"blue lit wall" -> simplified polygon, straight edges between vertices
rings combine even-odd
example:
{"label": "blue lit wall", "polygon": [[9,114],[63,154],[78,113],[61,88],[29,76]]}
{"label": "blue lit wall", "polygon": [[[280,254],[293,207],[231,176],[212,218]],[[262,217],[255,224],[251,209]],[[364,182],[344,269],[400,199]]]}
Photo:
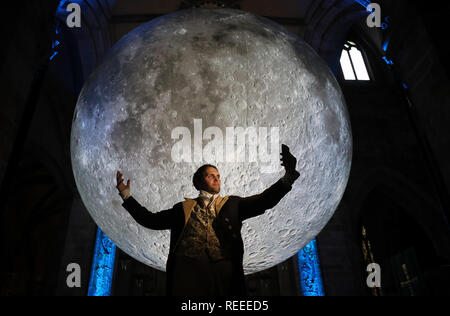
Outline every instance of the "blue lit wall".
{"label": "blue lit wall", "polygon": [[114,266],[116,247],[114,243],[98,228],[97,233],[94,254],[89,284],[88,296],[109,296],[111,293],[112,279],[113,281]]}
{"label": "blue lit wall", "polygon": [[304,296],[325,296],[323,285],[319,259],[316,240],[315,239],[304,247],[298,254],[298,262],[299,266],[300,280],[302,292]]}
{"label": "blue lit wall", "polygon": [[354,0],[357,2],[363,6],[363,7],[367,8],[367,7],[371,2],[372,1],[364,0]]}

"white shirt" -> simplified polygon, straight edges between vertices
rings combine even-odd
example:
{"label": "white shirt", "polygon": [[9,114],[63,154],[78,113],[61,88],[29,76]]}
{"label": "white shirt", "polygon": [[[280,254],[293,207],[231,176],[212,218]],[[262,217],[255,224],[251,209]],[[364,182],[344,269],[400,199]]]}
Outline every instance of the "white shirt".
{"label": "white shirt", "polygon": [[215,201],[219,195],[220,194],[213,194],[203,190],[200,190],[199,197],[203,202],[205,207],[209,207],[211,203]]}

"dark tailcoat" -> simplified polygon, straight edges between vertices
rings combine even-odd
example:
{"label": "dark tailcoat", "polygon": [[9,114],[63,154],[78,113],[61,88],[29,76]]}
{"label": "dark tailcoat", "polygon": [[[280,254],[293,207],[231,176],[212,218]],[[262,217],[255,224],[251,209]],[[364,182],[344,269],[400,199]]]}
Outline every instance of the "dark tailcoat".
{"label": "dark tailcoat", "polygon": [[[218,197],[216,201],[216,210],[217,216],[213,223],[213,227],[221,245],[228,249],[231,254],[231,260],[236,271],[238,271],[232,279],[233,285],[233,295],[245,295],[245,284],[243,266],[243,262],[244,246],[241,234],[242,224],[244,220],[261,215],[267,210],[272,208],[277,205],[282,198],[291,190],[291,186],[280,180],[260,194],[244,198],[237,196]],[[176,280],[173,280],[174,265],[183,263],[174,261],[177,247],[194,206],[199,202],[197,199],[187,199],[183,202],[177,203],[170,209],[162,211],[158,213],[152,213],[138,203],[133,197],[129,197],[122,205],[139,224],[147,228],[155,230],[171,230],[170,245],[170,250],[166,268],[167,272],[167,294],[172,296],[174,283],[176,287]]]}

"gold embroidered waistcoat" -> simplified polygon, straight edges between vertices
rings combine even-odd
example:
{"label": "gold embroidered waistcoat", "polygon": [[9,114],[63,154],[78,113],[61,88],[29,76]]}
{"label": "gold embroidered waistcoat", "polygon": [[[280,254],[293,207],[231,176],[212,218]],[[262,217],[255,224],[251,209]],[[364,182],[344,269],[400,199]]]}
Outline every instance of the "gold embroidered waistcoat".
{"label": "gold embroidered waistcoat", "polygon": [[212,261],[217,261],[229,257],[225,249],[217,237],[213,227],[213,222],[217,216],[214,202],[208,208],[201,202],[195,205],[191,213],[176,251],[177,254],[181,254],[190,257],[198,257],[205,251]]}

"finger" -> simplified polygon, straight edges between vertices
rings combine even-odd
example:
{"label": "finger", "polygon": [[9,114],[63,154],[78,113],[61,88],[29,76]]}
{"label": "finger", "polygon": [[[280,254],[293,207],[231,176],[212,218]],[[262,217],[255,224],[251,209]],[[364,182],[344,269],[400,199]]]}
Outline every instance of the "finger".
{"label": "finger", "polygon": [[130,180],[128,180],[127,183],[127,187],[131,186],[130,185]]}

